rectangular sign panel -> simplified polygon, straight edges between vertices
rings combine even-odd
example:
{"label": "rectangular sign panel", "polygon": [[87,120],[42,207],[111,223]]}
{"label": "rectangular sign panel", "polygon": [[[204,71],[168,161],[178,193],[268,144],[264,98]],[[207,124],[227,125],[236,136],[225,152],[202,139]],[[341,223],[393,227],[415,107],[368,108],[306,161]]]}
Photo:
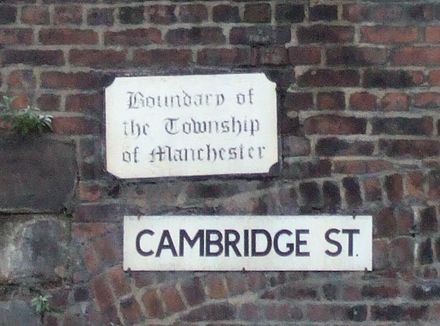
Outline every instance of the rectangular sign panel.
{"label": "rectangular sign panel", "polygon": [[195,216],[126,216],[124,220],[124,270],[147,271],[237,271],[245,270],[264,271],[345,271],[372,270],[372,216]]}
{"label": "rectangular sign panel", "polygon": [[141,178],[230,174],[266,173],[278,160],[276,84],[267,79],[263,73],[246,74],[193,75],[179,76],[119,77],[105,90],[106,124],[106,150],[107,170],[119,178]]}

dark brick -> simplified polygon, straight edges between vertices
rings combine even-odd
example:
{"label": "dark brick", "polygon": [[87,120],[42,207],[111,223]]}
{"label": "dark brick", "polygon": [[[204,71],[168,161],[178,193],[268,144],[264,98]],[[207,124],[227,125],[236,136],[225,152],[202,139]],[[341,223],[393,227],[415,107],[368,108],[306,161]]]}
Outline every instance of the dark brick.
{"label": "dark brick", "polygon": [[310,206],[318,206],[318,208],[321,204],[321,195],[320,190],[317,183],[315,182],[304,182],[299,185],[299,189],[302,199],[303,205]]}
{"label": "dark brick", "polygon": [[207,49],[206,48],[201,50],[197,53],[197,60],[198,64],[210,66],[235,65],[249,65],[251,61],[251,56],[250,49],[244,48],[220,49],[219,48]]}
{"label": "dark brick", "polygon": [[364,134],[366,130],[366,120],[362,118],[349,117],[330,115],[319,115],[308,118],[304,121],[304,132],[307,134],[328,134],[337,135],[360,134]]}
{"label": "dark brick", "polygon": [[330,176],[331,172],[331,163],[327,160],[318,160],[314,161],[307,161],[303,162],[303,161],[283,165],[283,173],[286,177],[296,179],[317,178],[321,177]]}
{"label": "dark brick", "polygon": [[337,20],[338,16],[338,11],[337,6],[329,5],[316,5],[309,8],[309,19],[312,21],[328,21]]}
{"label": "dark brick", "polygon": [[16,20],[17,13],[17,9],[16,7],[8,6],[0,6],[0,25],[5,24],[11,24],[15,22]]}
{"label": "dark brick", "polygon": [[415,158],[422,159],[428,157],[436,156],[440,155],[440,142],[435,140],[399,140],[380,140],[379,143],[380,150],[388,156],[393,157],[400,157]]}
{"label": "dark brick", "polygon": [[381,201],[382,199],[382,190],[380,180],[377,178],[369,178],[363,181],[363,185],[365,196],[366,201]]}
{"label": "dark brick", "polygon": [[356,155],[372,155],[374,148],[374,144],[370,142],[366,141],[348,141],[339,139],[335,137],[329,138],[322,138],[317,141],[315,149],[317,154],[321,156],[334,156],[341,155],[339,156]]}
{"label": "dark brick", "polygon": [[102,94],[77,94],[73,95],[67,95],[66,100],[65,107],[66,111],[77,112],[83,112],[89,114],[95,115],[99,115],[103,113],[104,109],[104,100]]}
{"label": "dark brick", "polygon": [[390,260],[393,267],[398,270],[408,270],[414,268],[414,247],[415,247],[413,238],[405,237],[401,237],[393,239],[388,247],[390,248],[389,260]]}
{"label": "dark brick", "polygon": [[147,312],[147,317],[152,318],[162,318],[164,317],[164,313],[161,300],[160,299],[155,289],[150,289],[146,291],[142,297],[142,301],[145,308],[146,314]]}
{"label": "dark brick", "polygon": [[296,285],[290,285],[282,286],[279,290],[279,298],[282,299],[290,299],[305,300],[309,299],[310,300],[317,299],[318,294],[316,288],[298,284]]}
{"label": "dark brick", "polygon": [[176,18],[175,12],[176,6],[172,5],[153,5],[145,7],[145,14],[148,19],[149,22],[155,24],[171,24],[177,21],[177,16]]}
{"label": "dark brick", "polygon": [[343,110],[345,107],[345,94],[342,92],[321,92],[323,93],[318,93],[317,98],[317,108],[321,110]]}
{"label": "dark brick", "polygon": [[[440,197],[440,170],[434,170],[429,173],[427,178],[428,184],[428,196],[433,199],[435,199]],[[440,147],[440,145],[437,146]]]}
{"label": "dark brick", "polygon": [[353,41],[354,33],[353,27],[343,26],[314,25],[310,26],[303,26],[298,28],[297,32],[297,36],[299,43],[345,43]]}
{"label": "dark brick", "polygon": [[39,36],[39,40],[42,44],[47,45],[77,44],[94,44],[98,43],[98,35],[96,31],[89,29],[85,30],[81,29],[49,28],[51,29],[44,29],[40,30]]}
{"label": "dark brick", "polygon": [[340,191],[338,186],[335,182],[329,181],[325,181],[323,184],[323,195],[324,207],[329,210],[331,211],[338,210],[341,206],[341,200]]}
{"label": "dark brick", "polygon": [[347,177],[342,180],[342,181],[345,191],[345,197],[347,204],[349,208],[356,208],[361,206],[362,202],[362,201],[359,184],[356,178]]}
{"label": "dark brick", "polygon": [[304,5],[291,4],[287,3],[283,3],[281,4],[277,4],[276,7],[275,16],[275,20],[279,23],[298,23],[303,21],[305,17],[304,9]]}
{"label": "dark brick", "polygon": [[60,109],[60,104],[61,100],[60,96],[51,94],[43,94],[38,97],[37,102],[37,107],[44,111],[56,111]]}
{"label": "dark brick", "polygon": [[58,25],[71,24],[78,25],[82,23],[82,8],[79,6],[68,5],[70,6],[65,6],[55,7],[54,18],[53,16],[54,24],[54,25]]}
{"label": "dark brick", "polygon": [[114,23],[113,13],[113,9],[111,8],[94,8],[87,11],[87,24],[89,25],[96,26],[103,25],[108,26],[112,26]]}
{"label": "dark brick", "polygon": [[306,72],[298,77],[298,85],[301,87],[324,87],[326,86],[343,87],[359,86],[360,77],[359,72],[355,70],[340,70],[318,69],[311,69]]}
{"label": "dark brick", "polygon": [[321,61],[321,50],[317,47],[289,47],[288,50],[289,62],[293,65],[300,65],[319,64]]}
{"label": "dark brick", "polygon": [[405,88],[409,87],[416,86],[416,84],[413,78],[412,74],[406,71],[378,70],[369,70],[365,72],[363,83],[363,87],[386,88]]}
{"label": "dark brick", "polygon": [[380,238],[383,237],[393,237],[396,233],[397,229],[397,225],[396,218],[392,209],[387,207],[382,209],[378,213],[373,216],[374,226],[374,237]]}
{"label": "dark brick", "polygon": [[366,320],[368,311],[366,305],[357,305],[350,307],[350,308],[347,313],[347,315],[348,319],[357,322],[362,322]]}
{"label": "dark brick", "polygon": [[431,135],[433,130],[433,122],[431,118],[427,117],[421,118],[374,118],[372,121],[372,127],[373,125],[372,134],[381,134],[404,135]]}
{"label": "dark brick", "polygon": [[374,320],[399,321],[419,321],[425,318],[427,314],[428,310],[428,306],[424,305],[424,306],[398,305],[393,305],[379,306],[375,305],[371,307],[371,319]]}
{"label": "dark brick", "polygon": [[207,20],[208,18],[208,11],[206,6],[202,4],[195,4],[193,5],[189,4],[187,5],[183,5],[179,6],[179,17],[180,21],[190,23],[200,23]]}
{"label": "dark brick", "polygon": [[168,31],[165,38],[167,42],[173,45],[185,45],[208,44],[225,44],[225,37],[221,28],[215,27],[194,27],[189,29],[183,28],[176,29],[172,29]]}
{"label": "dark brick", "polygon": [[291,32],[289,26],[285,26],[273,27],[266,25],[255,25],[257,26],[243,27],[233,27],[230,32],[230,44],[256,45],[283,44],[289,42],[291,38]]}
{"label": "dark brick", "polygon": [[257,3],[253,4],[249,4],[245,5],[244,14],[244,22],[253,23],[266,23],[270,22],[271,18],[271,8],[270,4],[264,3]]}
{"label": "dark brick", "polygon": [[386,63],[387,59],[387,50],[382,48],[358,47],[343,47],[341,48],[336,48],[327,50],[327,63],[331,65],[346,65],[359,66],[378,65]]}
{"label": "dark brick", "polygon": [[292,93],[288,92],[285,97],[284,102],[284,108],[288,111],[294,111],[305,110],[313,108],[313,94],[311,93]]}
{"label": "dark brick", "polygon": [[395,298],[397,297],[401,294],[397,285],[392,286],[386,285],[364,285],[362,288],[362,297],[366,298],[375,299],[380,299]]}
{"label": "dark brick", "polygon": [[202,282],[201,282],[200,278],[196,277],[192,279],[181,284],[181,288],[184,296],[189,305],[194,306],[194,305],[198,305],[204,302],[205,300],[205,295]]}
{"label": "dark brick", "polygon": [[440,64],[440,48],[436,47],[406,47],[396,50],[393,54],[392,59],[392,63],[396,65],[413,65],[430,66],[434,65],[436,66]]}
{"label": "dark brick", "polygon": [[33,38],[33,33],[31,29],[7,28],[9,29],[0,29],[0,46],[5,45],[27,45],[32,44]]}
{"label": "dark brick", "polygon": [[69,52],[69,59],[70,63],[76,66],[84,66],[98,68],[113,68],[127,64],[125,63],[127,53],[126,51],[106,50],[84,50],[74,49]]}
{"label": "dark brick", "polygon": [[221,4],[216,6],[213,8],[213,20],[214,22],[218,22],[235,23],[240,21],[239,8],[236,6],[229,5],[225,4]]}
{"label": "dark brick", "polygon": [[401,201],[403,196],[403,183],[402,176],[397,174],[392,174],[394,175],[386,176],[385,179],[385,191],[386,189],[388,199],[393,203],[397,203]]}
{"label": "dark brick", "polygon": [[21,22],[28,24],[37,25],[48,25],[50,22],[50,17],[49,8],[45,6],[24,6],[22,9],[21,18]]}
{"label": "dark brick", "polygon": [[138,46],[161,43],[162,41],[162,36],[161,31],[155,28],[148,28],[144,29],[130,29],[118,32],[104,32],[104,43],[107,45]]}
{"label": "dark brick", "polygon": [[180,317],[181,320],[191,322],[206,321],[210,321],[233,320],[235,317],[235,312],[236,308],[232,304],[224,302],[214,303],[199,307]]}
{"label": "dark brick", "polygon": [[432,264],[433,262],[433,252],[431,240],[432,239],[428,238],[420,243],[418,249],[418,260],[421,265]]}
{"label": "dark brick", "polygon": [[424,234],[431,232],[437,232],[438,230],[438,224],[436,211],[435,207],[432,206],[424,209],[420,211],[420,231]]}
{"label": "dark brick", "polygon": [[192,61],[192,54],[191,50],[187,50],[183,49],[182,50],[168,49],[153,49],[151,50],[135,50],[133,57],[133,61],[137,66],[141,65],[146,66],[168,66],[171,64],[174,66],[181,67],[188,66]]}
{"label": "dark brick", "polygon": [[144,7],[140,6],[138,7],[125,7],[119,8],[118,17],[119,17],[119,21],[123,24],[142,24],[144,21]]}
{"label": "dark brick", "polygon": [[95,73],[78,72],[78,73],[51,72],[50,72],[45,72],[41,74],[42,88],[57,89],[97,89],[105,86],[108,77]]}
{"label": "dark brick", "polygon": [[436,284],[427,283],[425,284],[417,285],[413,285],[411,288],[411,296],[416,300],[431,300],[435,299],[436,300],[440,299],[440,286]]}
{"label": "dark brick", "polygon": [[368,111],[372,111],[376,109],[377,109],[377,97],[373,94],[371,94],[367,92],[357,92],[350,95],[350,108],[353,110]]}
{"label": "dark brick", "polygon": [[4,50],[3,53],[3,58],[2,63],[6,65],[9,64],[26,64],[34,66],[50,65],[55,66],[60,66],[64,64],[64,56],[62,50]]}
{"label": "dark brick", "polygon": [[135,298],[131,295],[130,297],[122,299],[120,303],[120,310],[123,316],[125,321],[131,325],[140,322],[143,316],[139,305]]}

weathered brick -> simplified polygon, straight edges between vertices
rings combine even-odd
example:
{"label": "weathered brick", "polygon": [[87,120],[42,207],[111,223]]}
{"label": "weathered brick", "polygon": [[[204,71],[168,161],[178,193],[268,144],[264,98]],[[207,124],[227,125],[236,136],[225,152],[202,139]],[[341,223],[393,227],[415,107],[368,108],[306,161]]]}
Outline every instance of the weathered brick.
{"label": "weathered brick", "polygon": [[[183,5],[179,6],[179,13],[178,15],[181,22],[192,23],[200,23],[207,20],[208,18],[208,11],[206,6],[202,4],[189,4],[187,5]],[[215,16],[213,13],[213,17],[215,18]]]}
{"label": "weathered brick", "polygon": [[285,97],[283,105],[286,110],[289,111],[294,111],[305,110],[309,109],[313,107],[313,94],[311,93],[292,93],[288,92]]}
{"label": "weathered brick", "polygon": [[[285,321],[300,320],[303,316],[301,309],[297,307],[291,306],[285,303],[278,304],[277,302],[273,304],[268,304],[264,306],[264,314],[267,320],[276,321]],[[258,314],[254,315],[254,316],[258,317]],[[260,320],[259,318],[255,320]],[[257,311],[259,310],[257,307]]]}
{"label": "weathered brick", "polygon": [[216,321],[233,320],[235,316],[236,312],[236,307],[230,303],[224,302],[217,303],[213,303],[199,307],[183,315],[180,320],[191,322],[206,321]]}
{"label": "weathered brick", "polygon": [[343,7],[343,18],[351,22],[357,22],[366,21],[368,18],[369,10],[369,6],[365,4],[360,4],[354,3],[356,4],[344,4]]}
{"label": "weathered brick", "polygon": [[[373,269],[376,270],[382,270],[388,268],[390,265],[389,253],[390,247],[388,240],[384,239],[374,239],[373,242]],[[357,290],[356,292],[357,296],[350,296],[346,299],[355,299],[359,300],[361,296],[358,292]]]}
{"label": "weathered brick", "polygon": [[32,44],[33,38],[33,33],[31,29],[18,29],[20,28],[14,29],[6,29],[0,28],[0,45],[28,45]]}
{"label": "weathered brick", "polygon": [[432,70],[434,71],[430,71],[429,74],[428,81],[429,79],[429,84],[433,86],[439,86],[440,84],[440,70]]}
{"label": "weathered brick", "polygon": [[7,81],[8,89],[18,90],[22,90],[26,91],[26,89],[31,88],[35,88],[36,86],[36,79],[34,74],[32,70],[13,70],[15,71],[11,71],[7,77]]}
{"label": "weathered brick", "polygon": [[107,45],[137,46],[162,43],[162,36],[161,31],[155,28],[148,28],[144,29],[128,29],[123,31],[117,32],[104,32],[104,43]]}
{"label": "weathered brick", "polygon": [[381,108],[386,111],[408,111],[409,109],[409,97],[407,94],[403,93],[399,93],[393,92],[395,93],[389,93],[385,94],[381,100],[380,105],[381,103]]}
{"label": "weathered brick", "polygon": [[425,176],[420,172],[411,172],[413,173],[409,173],[406,177],[406,181],[405,186],[406,184],[407,195],[417,198],[423,198],[424,194],[424,190],[423,188],[425,181]]}
{"label": "weathered brick", "polygon": [[434,47],[405,47],[395,51],[392,57],[392,63],[396,65],[419,65],[423,66],[436,65],[440,65],[440,48]]}
{"label": "weathered brick", "polygon": [[303,21],[305,17],[304,9],[304,5],[284,3],[276,4],[275,19],[278,23],[298,23]]}
{"label": "weathered brick", "polygon": [[299,284],[291,284],[283,286],[279,289],[279,298],[282,299],[294,299],[305,300],[309,299],[310,300],[317,299],[318,296],[317,287],[315,287]]}
{"label": "weathered brick", "polygon": [[[199,50],[197,54],[197,63],[201,65],[210,66],[235,65],[249,65],[251,62],[251,54],[250,49],[246,48],[234,48],[230,49],[214,48],[213,49],[205,48],[206,49]],[[188,55],[188,59],[190,59],[190,52]]]}
{"label": "weathered brick", "polygon": [[111,311],[115,310],[114,301],[113,295],[110,288],[105,276],[101,275],[94,278],[91,283],[95,298],[97,302],[99,307],[102,312],[111,310]]}
{"label": "weathered brick", "polygon": [[133,57],[133,61],[136,65],[155,66],[167,66],[170,64],[181,67],[188,66],[192,61],[192,52],[189,50],[158,49],[157,49],[153,50],[135,50]]}
{"label": "weathered brick", "polygon": [[327,63],[331,65],[338,65],[359,66],[378,65],[386,63],[388,55],[387,50],[382,48],[362,47],[361,48],[355,47],[341,47],[339,48],[333,48],[327,50]]}
{"label": "weathered brick", "polygon": [[45,6],[25,6],[22,8],[21,17],[21,22],[26,24],[39,25],[45,25],[49,24],[50,20],[49,13],[49,8]]}
{"label": "weathered brick", "polygon": [[360,207],[361,203],[362,205],[362,200],[361,196],[359,183],[357,179],[349,177],[345,177],[342,181],[345,191],[345,199],[349,208],[355,208]]}
{"label": "weathered brick", "polygon": [[418,38],[418,34],[419,32],[417,27],[413,27],[383,26],[363,26],[361,29],[361,41],[367,43],[388,44],[405,43],[416,42]]}
{"label": "weathered brick", "polygon": [[381,5],[375,6],[370,9],[369,17],[368,18],[376,22],[384,23],[391,22],[399,21],[402,18],[403,14],[403,7],[398,5],[392,4],[388,5]]}
{"label": "weathered brick", "polygon": [[64,64],[64,56],[62,50],[4,50],[3,53],[3,64],[7,65],[10,64],[25,64],[35,66],[41,66],[45,65],[60,66]]}
{"label": "weathered brick", "polygon": [[288,52],[286,48],[284,47],[278,46],[275,46],[271,47],[262,47],[258,49],[259,55],[259,63],[265,65],[286,65],[288,62]]}
{"label": "weathered brick", "polygon": [[438,198],[440,197],[440,172],[437,168],[437,170],[430,171],[427,177],[428,187],[428,196],[433,199]]}
{"label": "weathered brick", "polygon": [[140,322],[143,316],[139,305],[135,298],[133,296],[129,296],[131,297],[125,298],[120,302],[120,310],[126,322],[131,325]]}
{"label": "weathered brick", "polygon": [[362,296],[366,298],[375,299],[386,299],[395,298],[399,296],[400,292],[399,288],[397,284],[391,285],[372,285],[368,284],[370,285],[364,285],[362,288]]}
{"label": "weathered brick", "polygon": [[317,94],[317,108],[321,110],[344,110],[345,108],[345,94],[342,92],[321,92]]}
{"label": "weathered brick", "polygon": [[244,10],[244,22],[253,23],[266,23],[270,22],[271,18],[271,8],[270,4],[266,3],[255,3],[253,4],[246,4]]}
{"label": "weathered brick", "polygon": [[382,189],[380,181],[378,178],[371,177],[363,181],[363,187],[366,201],[381,201],[382,199]]}
{"label": "weathered brick", "polygon": [[215,299],[217,299],[226,298],[228,294],[227,291],[225,280],[222,276],[218,275],[209,275],[206,279],[206,284],[207,294],[210,298]]}
{"label": "weathered brick", "polygon": [[155,289],[148,289],[144,294],[142,297],[142,302],[149,318],[163,318],[164,316],[164,310],[162,304],[162,302],[159,297]]}
{"label": "weathered brick", "polygon": [[43,88],[54,89],[97,89],[105,86],[108,81],[108,76],[103,75],[91,72],[92,73],[80,72],[76,73],[54,72],[45,72],[41,74],[41,82]]}
{"label": "weathered brick", "polygon": [[421,118],[376,118],[372,119],[372,134],[381,134],[404,135],[431,135],[434,129],[432,118],[428,117]]}
{"label": "weathered brick", "polygon": [[440,106],[440,93],[432,92],[425,92],[421,93],[418,93],[413,95],[413,104],[415,107],[422,108],[436,108]]}
{"label": "weathered brick", "polygon": [[283,154],[287,156],[302,156],[309,155],[310,153],[310,142],[308,139],[301,137],[293,136],[289,136],[287,137],[283,137]]}
{"label": "weathered brick", "polygon": [[16,7],[8,6],[2,6],[4,5],[0,6],[0,25],[7,24],[11,24],[15,22],[16,21],[17,13],[17,9]]}
{"label": "weathered brick", "polygon": [[414,239],[411,237],[400,237],[393,239],[390,243],[390,253],[389,258],[393,267],[399,270],[405,270],[413,268],[414,260]]}
{"label": "weathered brick", "polygon": [[334,156],[341,155],[339,156],[358,155],[363,155],[367,156],[372,154],[374,150],[374,144],[370,142],[366,141],[348,141],[339,139],[335,137],[328,138],[322,138],[317,141],[315,149],[316,153],[321,156]]}
{"label": "weathered brick", "polygon": [[173,313],[181,311],[185,309],[185,307],[181,297],[176,288],[172,286],[167,286],[169,287],[162,288],[161,291],[161,296],[166,308],[166,312]]}
{"label": "weathered brick", "polygon": [[338,9],[336,5],[314,5],[316,6],[311,6],[309,9],[309,19],[312,21],[330,21],[337,20],[338,16]]}
{"label": "weathered brick", "polygon": [[298,85],[302,87],[323,87],[327,86],[342,87],[359,86],[360,77],[359,72],[355,70],[340,70],[318,69],[311,69],[306,72],[298,77]]}
{"label": "weathered brick", "polygon": [[353,110],[368,111],[372,111],[376,109],[377,107],[377,97],[373,94],[366,92],[358,92],[351,95],[350,96],[350,108]]}
{"label": "weathered brick", "polygon": [[61,100],[60,96],[52,94],[41,94],[37,99],[37,107],[45,111],[56,111],[60,109],[60,106]]}
{"label": "weathered brick", "polygon": [[385,179],[385,184],[384,182],[385,189],[387,193],[388,200],[392,202],[393,203],[397,203],[401,201],[403,197],[403,185],[402,176],[397,174],[392,174],[394,175],[386,176]]}
{"label": "weathered brick", "polygon": [[39,40],[42,44],[47,45],[52,45],[75,44],[96,44],[98,41],[98,35],[96,31],[88,29],[84,30],[76,29],[72,29],[58,28],[56,29],[44,29],[40,30],[39,35]]}
{"label": "weathered brick", "polygon": [[121,266],[116,266],[108,271],[108,274],[107,272],[109,282],[114,292],[115,296],[119,298],[130,293],[131,291],[130,284],[128,279],[124,273]]}
{"label": "weathered brick", "polygon": [[157,24],[171,24],[177,21],[177,18],[175,13],[176,9],[176,5],[149,5],[151,6],[146,6],[144,11],[145,15],[150,23]]}
{"label": "weathered brick", "polygon": [[193,27],[191,28],[186,28],[172,29],[168,31],[165,37],[166,41],[170,44],[175,45],[181,45],[212,44],[225,44],[225,37],[221,28],[215,27]]}
{"label": "weathered brick", "polygon": [[69,24],[78,25],[82,23],[82,7],[80,6],[76,6],[71,5],[67,6],[59,6],[55,7],[53,19],[55,25],[62,25]]}
{"label": "weathered brick", "polygon": [[420,211],[419,222],[419,228],[421,233],[426,234],[432,232],[437,232],[438,230],[438,223],[437,219],[436,208],[432,206],[423,209]]}
{"label": "weathered brick", "polygon": [[77,112],[81,112],[85,113],[98,115],[102,113],[104,104],[104,99],[102,94],[77,94],[73,95],[66,96],[66,101],[65,105],[66,111]]}
{"label": "weathered brick", "polygon": [[297,33],[297,38],[300,43],[346,43],[352,41],[354,36],[354,31],[353,27],[345,26],[339,26],[317,25],[310,26],[303,26],[298,28]]}
{"label": "weathered brick", "polygon": [[205,294],[204,290],[203,285],[199,277],[195,277],[181,284],[181,286],[182,292],[185,298],[187,303],[191,306],[198,305],[204,302],[205,300]]}
{"label": "weathered brick", "polygon": [[421,306],[413,305],[391,305],[381,306],[375,305],[371,307],[371,316],[372,320],[400,321],[419,321],[425,318],[427,314],[428,310],[428,305]]}
{"label": "weathered brick", "polygon": [[432,264],[433,262],[433,253],[432,242],[430,238],[428,238],[423,241],[419,243],[417,253],[418,262],[422,265]]}
{"label": "weathered brick", "polygon": [[74,49],[69,52],[69,62],[74,65],[79,66],[84,66],[98,68],[102,68],[104,67],[109,68],[121,66],[126,64],[125,59],[126,61],[127,51],[107,50],[84,50]]}
{"label": "weathered brick", "polygon": [[367,70],[364,75],[363,86],[369,88],[406,88],[416,86],[420,83],[419,76],[415,76],[413,73],[403,70]]}
{"label": "weathered brick", "polygon": [[239,8],[236,6],[231,5],[227,4],[222,4],[214,6],[213,11],[213,20],[214,22],[218,22],[235,23],[240,21]]}
{"label": "weathered brick", "polygon": [[54,117],[52,125],[54,134],[65,135],[77,135],[98,134],[100,130],[98,121],[81,117]]}
{"label": "weathered brick", "polygon": [[257,44],[261,45],[274,44],[284,44],[290,41],[291,35],[290,28],[285,26],[273,27],[265,25],[255,25],[257,26],[243,27],[233,27],[230,32],[230,43],[233,44],[254,45]]}
{"label": "weathered brick", "polygon": [[336,135],[357,134],[361,134],[365,133],[366,129],[366,120],[363,118],[348,117],[331,115],[321,115],[308,118],[304,121],[304,130],[306,134],[329,134]]}
{"label": "weathered brick", "polygon": [[329,181],[325,181],[323,184],[323,204],[326,209],[331,211],[338,210],[341,206],[341,198],[340,191],[338,186],[335,182]]}
{"label": "weathered brick", "polygon": [[315,182],[304,182],[299,185],[299,191],[301,195],[303,205],[307,206],[318,207],[321,205],[321,193],[318,184]]}
{"label": "weathered brick", "polygon": [[300,65],[319,64],[321,61],[321,50],[317,47],[289,47],[288,50],[289,62],[293,65]]}
{"label": "weathered brick", "polygon": [[113,9],[111,8],[92,8],[87,11],[87,24],[93,26],[105,25],[106,26],[112,26],[114,23],[113,13]]}
{"label": "weathered brick", "polygon": [[421,284],[413,285],[411,288],[411,296],[416,300],[431,300],[435,299],[436,300],[440,298],[440,288],[437,284],[433,283],[427,283],[429,282]]}
{"label": "weathered brick", "polygon": [[140,6],[136,6],[138,7],[123,7],[119,8],[118,13],[118,17],[121,24],[142,24],[144,21],[144,7]]}
{"label": "weathered brick", "polygon": [[386,140],[384,139],[379,141],[379,145],[381,152],[385,153],[385,155],[392,157],[397,157],[416,158],[420,159],[440,155],[440,142],[435,140],[406,140],[402,139],[392,140]]}

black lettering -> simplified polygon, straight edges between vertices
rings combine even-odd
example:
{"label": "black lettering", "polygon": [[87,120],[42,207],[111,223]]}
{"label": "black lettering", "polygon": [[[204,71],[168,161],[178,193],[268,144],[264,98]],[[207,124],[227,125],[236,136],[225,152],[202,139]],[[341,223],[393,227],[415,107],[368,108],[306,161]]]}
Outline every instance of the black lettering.
{"label": "black lettering", "polygon": [[[205,249],[206,257],[215,256],[220,256],[223,252],[223,247],[222,243],[223,237],[221,232],[217,230],[209,229],[206,230]],[[217,252],[211,249],[212,245],[217,247]],[[216,239],[211,238],[215,235]]]}
{"label": "black lettering", "polygon": [[301,250],[301,246],[306,245],[307,245],[307,240],[301,240],[301,235],[304,234],[309,234],[309,230],[303,229],[299,229],[297,230],[296,231],[296,256],[310,256],[310,252],[302,252]]}
{"label": "black lettering", "polygon": [[182,257],[184,256],[184,248],[185,242],[191,247],[189,248],[193,248],[197,242],[198,240],[199,242],[199,254],[202,258],[204,255],[204,234],[203,230],[198,230],[196,234],[195,234],[193,238],[190,237],[185,230],[180,230],[179,239],[179,256]]}
{"label": "black lettering", "polygon": [[[230,247],[231,247],[237,257],[241,257],[241,253],[237,247],[237,243],[239,242],[240,238],[239,232],[236,231],[231,229],[226,229],[225,232],[225,256],[229,258],[230,253],[229,252]],[[232,240],[230,239],[231,235],[233,235],[234,239]]]}
{"label": "black lettering", "polygon": [[279,240],[280,236],[284,234],[290,236],[292,235],[292,232],[288,230],[284,229],[277,232],[274,237],[274,249],[276,253],[280,256],[289,256],[294,250],[294,244],[292,243],[286,243],[286,246],[287,250],[285,251],[281,251],[279,247]]}
{"label": "black lettering", "polygon": [[333,252],[329,250],[326,250],[325,252],[328,256],[332,256],[333,257],[337,256],[341,253],[342,249],[342,245],[337,241],[333,239],[330,238],[330,235],[333,234],[338,234],[341,232],[337,229],[333,228],[331,229],[329,229],[325,234],[325,240],[336,247],[336,251]]}
{"label": "black lettering", "polygon": [[175,257],[177,256],[177,252],[174,245],[172,238],[168,230],[164,230],[161,236],[159,243],[157,252],[155,256],[158,257],[161,255],[162,250],[168,249],[171,250],[172,255]]}
{"label": "black lettering", "polygon": [[[251,255],[254,256],[265,256],[271,251],[272,245],[272,240],[271,236],[269,232],[263,229],[254,229],[256,230],[251,230]],[[259,234],[263,235],[266,239],[266,248],[262,251],[257,251],[257,235]]]}
{"label": "black lettering", "polygon": [[353,236],[354,234],[358,234],[360,233],[359,229],[343,229],[342,232],[344,234],[348,234],[348,256],[353,256]]}
{"label": "black lettering", "polygon": [[138,253],[142,256],[149,256],[155,253],[151,250],[147,251],[142,250],[140,243],[142,236],[146,235],[146,234],[150,235],[154,235],[154,232],[150,230],[146,229],[138,233],[137,237],[136,238],[136,249]]}

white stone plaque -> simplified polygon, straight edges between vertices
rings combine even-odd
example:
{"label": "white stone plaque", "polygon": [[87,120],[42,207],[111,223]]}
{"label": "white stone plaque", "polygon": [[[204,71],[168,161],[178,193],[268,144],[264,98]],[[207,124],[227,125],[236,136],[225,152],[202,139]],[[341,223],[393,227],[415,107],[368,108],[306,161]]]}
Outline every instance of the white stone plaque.
{"label": "white stone plaque", "polygon": [[107,168],[109,172],[120,178],[138,178],[255,173],[266,173],[278,160],[276,85],[262,73],[247,74],[199,75],[138,77],[118,77],[105,91],[106,113],[106,150]]}
{"label": "white stone plaque", "polygon": [[147,271],[236,271],[243,270],[266,271],[347,271],[372,270],[372,216],[195,216],[125,216],[124,221],[124,254],[123,260],[124,270]]}

